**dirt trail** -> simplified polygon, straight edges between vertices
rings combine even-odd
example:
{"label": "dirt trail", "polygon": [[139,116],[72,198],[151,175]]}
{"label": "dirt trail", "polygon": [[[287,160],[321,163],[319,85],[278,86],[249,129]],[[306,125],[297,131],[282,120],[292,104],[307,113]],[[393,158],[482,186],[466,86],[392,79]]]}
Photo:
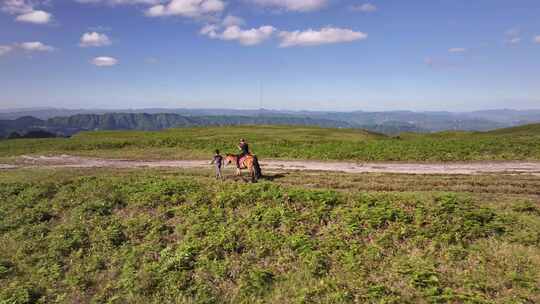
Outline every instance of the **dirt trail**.
{"label": "dirt trail", "polygon": [[[261,160],[263,170],[270,171],[296,170],[309,171],[328,171],[352,173],[397,173],[420,174],[472,174],[495,173],[520,174],[530,174],[540,176],[540,162],[525,162],[519,161],[497,162],[463,162],[441,163],[418,163],[386,162],[366,163],[342,162],[300,161],[274,160]],[[209,162],[197,160],[163,160],[155,161],[133,160],[105,159],[63,155],[59,156],[22,156],[18,158],[15,165],[0,164],[0,170],[30,167],[71,168],[157,168],[161,167],[184,168],[198,168],[205,167],[210,168]]]}

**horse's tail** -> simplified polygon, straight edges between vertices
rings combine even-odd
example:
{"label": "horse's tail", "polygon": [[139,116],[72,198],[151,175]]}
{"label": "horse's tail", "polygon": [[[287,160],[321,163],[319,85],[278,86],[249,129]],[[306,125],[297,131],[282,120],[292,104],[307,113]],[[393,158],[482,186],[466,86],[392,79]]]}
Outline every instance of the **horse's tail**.
{"label": "horse's tail", "polygon": [[262,176],[262,171],[256,155],[253,155],[253,164],[256,178],[261,178]]}

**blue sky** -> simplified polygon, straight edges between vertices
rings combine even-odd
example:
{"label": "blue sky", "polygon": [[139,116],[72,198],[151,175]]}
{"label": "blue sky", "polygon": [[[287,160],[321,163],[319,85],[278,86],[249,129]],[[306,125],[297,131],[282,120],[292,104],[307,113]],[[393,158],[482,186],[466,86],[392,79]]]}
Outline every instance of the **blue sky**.
{"label": "blue sky", "polygon": [[1,0],[0,12],[0,108],[49,106],[72,108],[142,108],[146,107],[229,108],[257,108],[327,110],[469,110],[499,108],[540,108],[540,2],[536,0],[449,0],[423,1],[373,0],[367,1],[309,0]]}

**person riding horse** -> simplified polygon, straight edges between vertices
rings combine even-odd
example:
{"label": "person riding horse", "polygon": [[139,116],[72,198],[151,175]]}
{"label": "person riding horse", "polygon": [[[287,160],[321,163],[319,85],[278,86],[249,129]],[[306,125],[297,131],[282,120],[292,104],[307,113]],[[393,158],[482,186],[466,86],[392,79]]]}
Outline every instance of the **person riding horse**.
{"label": "person riding horse", "polygon": [[262,175],[261,168],[256,155],[251,154],[249,147],[245,139],[241,139],[237,147],[242,152],[239,154],[227,154],[225,158],[225,165],[235,163],[237,168],[236,175],[241,177],[241,169],[248,169],[250,173],[253,182],[256,182]]}
{"label": "person riding horse", "polygon": [[242,152],[238,155],[237,162],[237,168],[240,168],[240,162],[242,158],[246,156],[251,154],[249,150],[249,146],[245,140],[244,138],[240,139],[240,142],[237,147]]}

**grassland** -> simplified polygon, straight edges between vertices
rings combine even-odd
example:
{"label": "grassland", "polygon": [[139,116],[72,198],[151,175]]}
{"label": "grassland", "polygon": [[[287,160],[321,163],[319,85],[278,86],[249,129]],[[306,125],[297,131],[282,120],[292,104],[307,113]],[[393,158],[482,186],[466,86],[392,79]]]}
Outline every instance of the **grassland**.
{"label": "grassland", "polygon": [[364,174],[360,175],[300,173],[273,174],[258,184],[245,183],[240,180],[213,181],[210,171],[169,170],[19,169],[0,173],[0,303],[540,303],[540,178],[532,176],[427,176]]}
{"label": "grassland", "polygon": [[255,152],[262,158],[331,160],[382,161],[458,161],[481,160],[540,160],[540,124],[488,132],[446,132],[431,134],[403,134],[398,137],[390,137],[361,130],[341,129],[327,129],[311,127],[263,126],[244,127],[197,128],[175,129],[155,132],[119,131],[84,132],[68,139],[25,139],[0,141],[0,158],[7,158],[24,154],[68,154],[88,156],[137,159],[206,159],[216,148],[226,152],[236,152],[235,144],[241,136],[247,138]]}
{"label": "grassland", "polygon": [[[135,169],[41,169],[0,170],[0,304],[29,303],[540,303],[540,177],[529,175],[451,175],[358,174],[307,172],[270,173],[257,184],[246,183],[242,179],[230,178],[223,182],[214,181],[211,170]],[[156,132],[86,132],[69,139],[18,140],[0,141],[0,157],[3,161],[22,154],[68,154],[111,158],[152,159],[207,159],[215,148],[235,152],[235,144],[240,137],[246,137],[261,158],[332,160],[393,161],[540,160],[540,124],[490,132],[448,132],[433,134],[403,134],[397,138],[363,131],[298,127],[236,127],[179,129]]]}

